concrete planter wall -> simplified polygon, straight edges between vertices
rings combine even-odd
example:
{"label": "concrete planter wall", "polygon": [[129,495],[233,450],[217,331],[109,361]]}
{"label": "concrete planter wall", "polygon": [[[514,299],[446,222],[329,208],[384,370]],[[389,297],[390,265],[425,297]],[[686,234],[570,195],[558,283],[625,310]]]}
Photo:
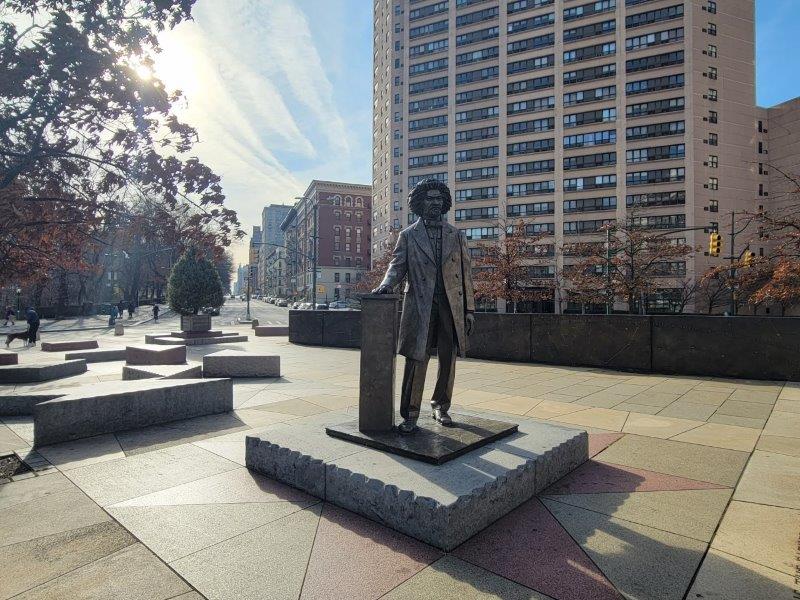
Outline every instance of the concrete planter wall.
{"label": "concrete planter wall", "polygon": [[187,332],[202,332],[211,330],[211,316],[206,314],[200,314],[196,315],[181,315],[181,330]]}
{"label": "concrete planter wall", "polygon": [[[480,359],[596,367],[657,373],[780,380],[799,380],[800,374],[800,318],[695,316],[691,315],[660,316],[518,314],[477,313],[474,333],[470,338],[469,357]],[[316,311],[289,311],[289,342],[322,346],[360,348],[360,312]]]}

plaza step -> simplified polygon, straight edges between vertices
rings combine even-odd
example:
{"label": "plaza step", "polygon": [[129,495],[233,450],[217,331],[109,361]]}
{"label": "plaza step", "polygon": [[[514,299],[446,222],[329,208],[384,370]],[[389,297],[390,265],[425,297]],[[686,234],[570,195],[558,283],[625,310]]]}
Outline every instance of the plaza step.
{"label": "plaza step", "polygon": [[84,373],[87,369],[85,359],[58,361],[0,366],[0,383],[34,383],[63,378]]}
{"label": "plaza step", "polygon": [[125,358],[128,365],[181,365],[186,363],[186,345],[171,345],[167,347],[153,344],[144,344],[142,345],[136,345],[126,346],[126,354]]}
{"label": "plaza step", "polygon": [[71,394],[38,403],[34,408],[34,446],[40,446],[206,415],[233,411],[233,392],[231,379],[148,379],[140,381],[110,382],[80,388]]}
{"label": "plaza step", "polygon": [[126,348],[105,348],[103,349],[85,350],[66,353],[64,359],[85,359],[87,363],[92,363],[126,360]]}
{"label": "plaza step", "polygon": [[158,378],[163,379],[193,379],[202,378],[202,365],[196,364],[178,365],[161,365],[123,366],[122,377],[123,381]]}
{"label": "plaza step", "polygon": [[18,364],[18,354],[15,352],[0,349],[0,366],[5,365],[14,365]]}
{"label": "plaza step", "polygon": [[99,348],[98,340],[73,340],[69,341],[49,342],[41,342],[41,350],[47,352],[62,352],[78,350],[93,349]]}
{"label": "plaza step", "polygon": [[258,337],[285,336],[289,335],[289,326],[258,326],[254,328],[255,334]]}
{"label": "plaza step", "polygon": [[280,356],[276,355],[259,354],[233,350],[224,350],[203,356],[203,376],[208,377],[280,377]]}

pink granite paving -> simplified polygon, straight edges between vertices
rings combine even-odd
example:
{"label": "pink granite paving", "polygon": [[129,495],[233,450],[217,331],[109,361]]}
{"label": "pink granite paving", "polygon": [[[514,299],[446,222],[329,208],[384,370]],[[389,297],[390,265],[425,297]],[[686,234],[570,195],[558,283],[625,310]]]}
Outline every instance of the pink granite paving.
{"label": "pink granite paving", "polygon": [[722,485],[675,476],[642,469],[589,460],[544,491],[544,495],[609,493],[614,492],[681,491],[685,490],[724,489]]}
{"label": "pink granite paving", "polygon": [[610,446],[624,436],[626,434],[612,432],[610,433],[605,433],[589,434],[589,458],[592,458]]}
{"label": "pink granite paving", "polygon": [[549,596],[557,600],[620,600],[621,596],[586,554],[538,499],[531,499],[456,549],[453,554],[462,559]]}
{"label": "pink granite paving", "polygon": [[379,598],[441,557],[442,553],[430,546],[350,512],[325,503],[310,558],[301,596],[305,600],[319,599],[324,600],[367,600]]}

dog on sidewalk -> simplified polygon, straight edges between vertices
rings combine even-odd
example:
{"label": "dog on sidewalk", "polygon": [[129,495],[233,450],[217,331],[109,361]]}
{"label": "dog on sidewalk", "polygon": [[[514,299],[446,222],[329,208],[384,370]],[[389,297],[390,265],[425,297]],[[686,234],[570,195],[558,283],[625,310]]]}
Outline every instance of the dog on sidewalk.
{"label": "dog on sidewalk", "polygon": [[17,332],[12,332],[7,335],[5,344],[8,349],[10,344],[13,340],[18,339],[22,340],[28,346],[28,331],[19,331]]}

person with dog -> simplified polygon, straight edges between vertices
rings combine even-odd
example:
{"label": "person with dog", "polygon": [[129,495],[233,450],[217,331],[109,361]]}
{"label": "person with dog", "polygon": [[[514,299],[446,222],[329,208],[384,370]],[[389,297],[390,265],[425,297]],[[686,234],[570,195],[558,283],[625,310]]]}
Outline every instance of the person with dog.
{"label": "person with dog", "polygon": [[40,323],[39,317],[33,307],[29,307],[26,312],[26,320],[28,324],[28,343],[31,345],[36,345],[37,334]]}
{"label": "person with dog", "polygon": [[5,320],[4,327],[8,325],[10,320],[11,326],[15,326],[14,315],[14,311],[11,305],[7,305],[5,309]]}
{"label": "person with dog", "polygon": [[158,323],[158,318],[160,309],[158,305],[159,304],[154,304],[152,310],[153,315],[153,319],[155,323]]}

